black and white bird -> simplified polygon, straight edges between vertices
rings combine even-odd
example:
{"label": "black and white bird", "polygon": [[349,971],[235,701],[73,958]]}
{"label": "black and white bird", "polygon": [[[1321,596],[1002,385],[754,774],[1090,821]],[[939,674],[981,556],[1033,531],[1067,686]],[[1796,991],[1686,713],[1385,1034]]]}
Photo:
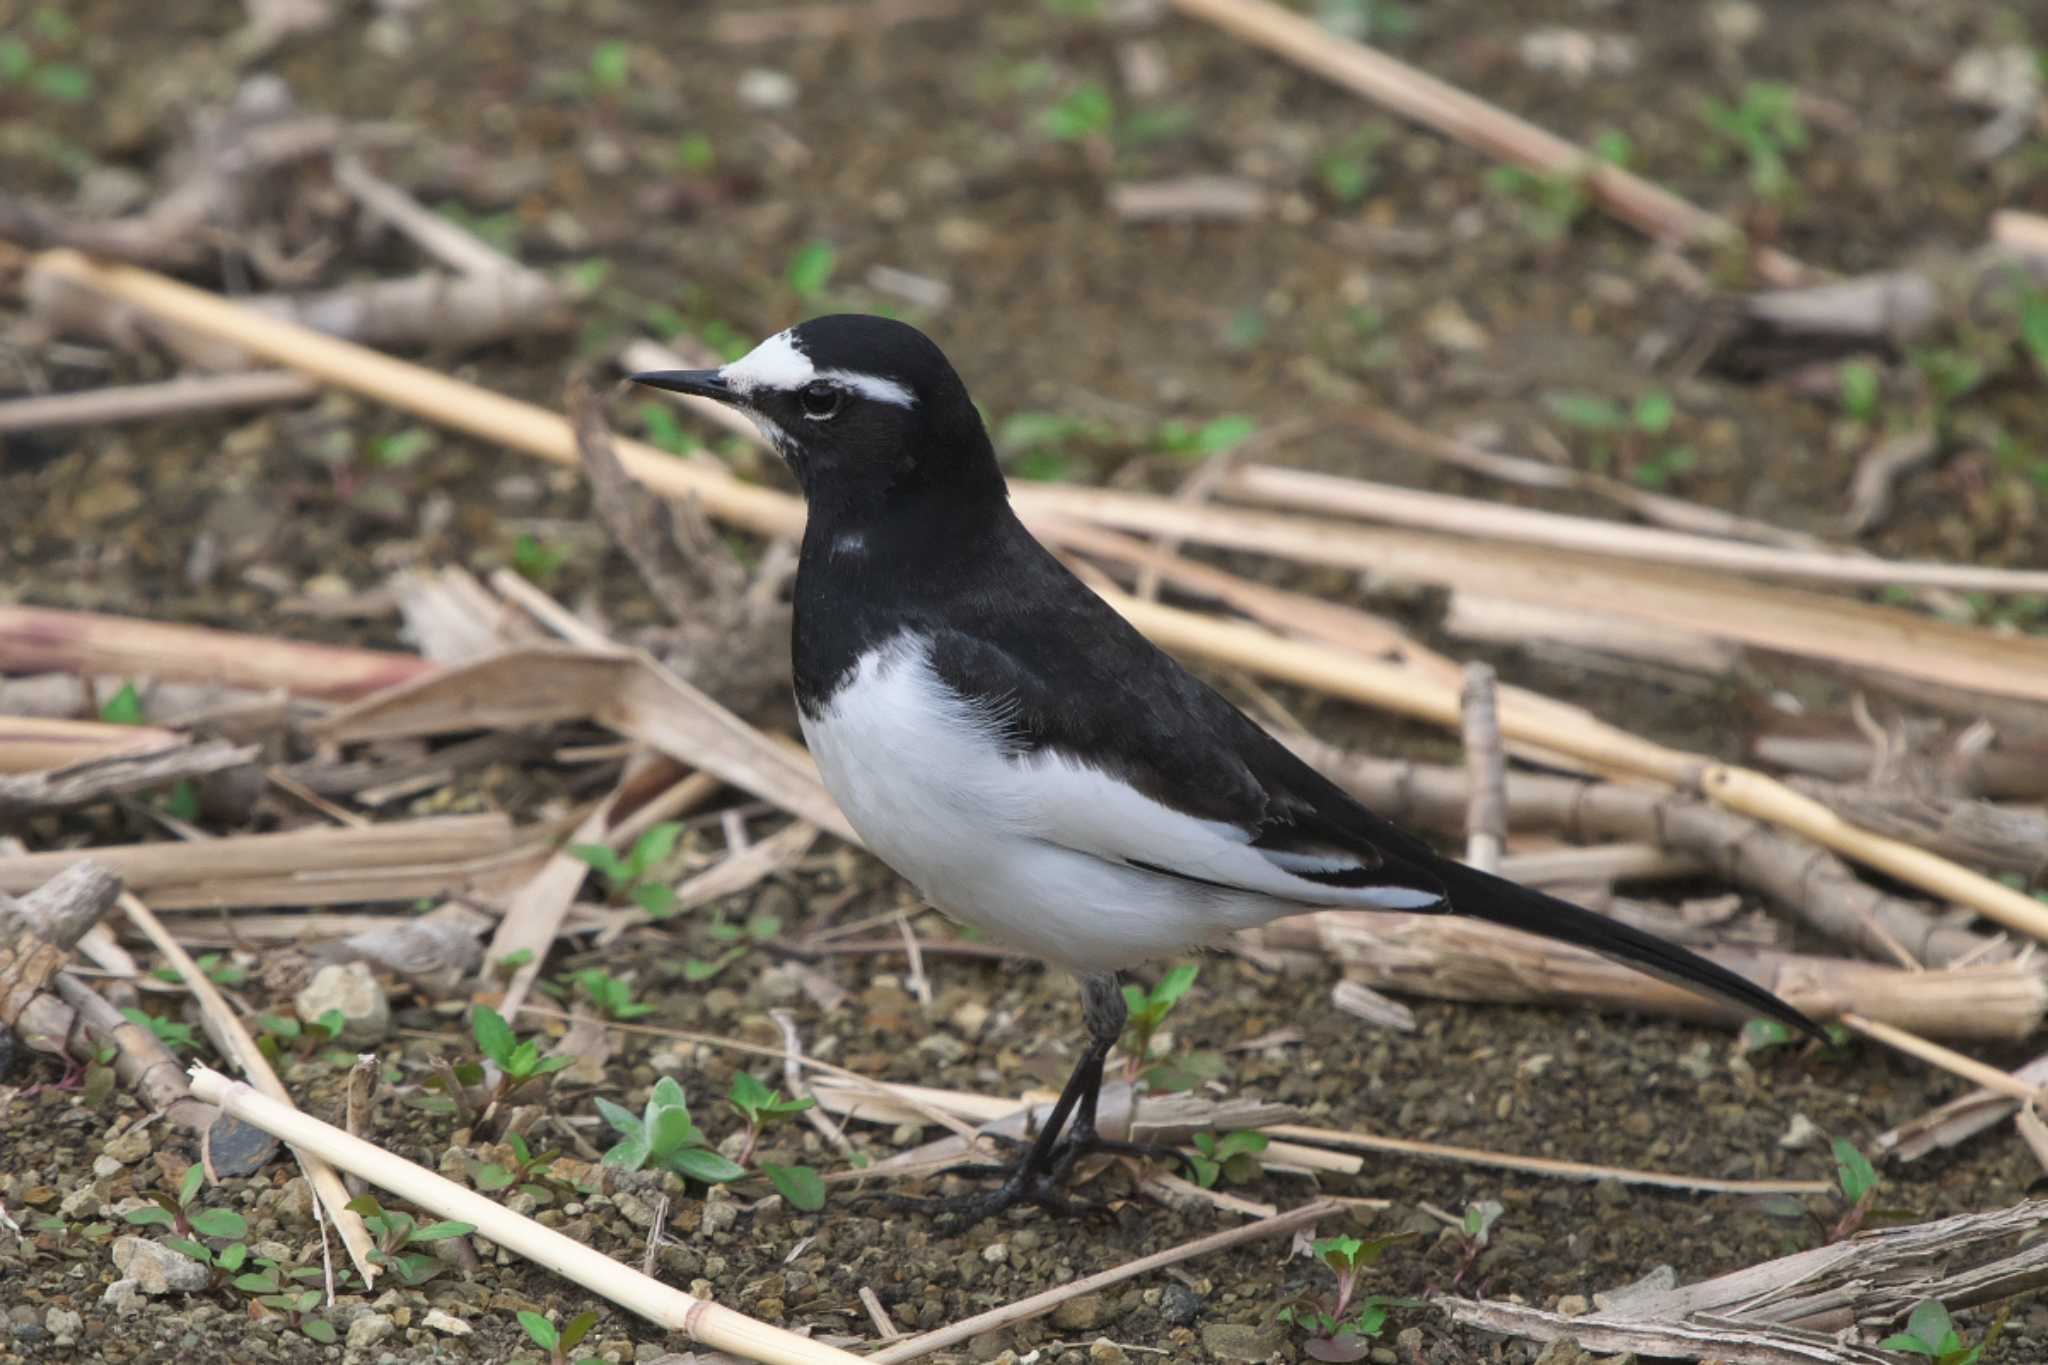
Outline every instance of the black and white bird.
{"label": "black and white bird", "polygon": [[782,331],[723,369],[642,373],[637,383],[720,400],[748,414],[793,470],[809,506],[794,599],[794,674],[802,731],[828,788],[868,846],[945,913],[1079,975],[1091,1041],[1031,1149],[979,1211],[1026,1199],[1048,1202],[1072,1157],[1091,1143],[1104,1061],[1126,1023],[1117,972],[1307,908],[1456,912],[1591,949],[1817,1034],[1805,1017],[1761,987],[1684,949],[1580,907],[1448,860],[1339,789],[1140,634],[1034,539],[1013,512],[992,445],[967,389],[939,348],[911,325],[868,315],[831,315]]}

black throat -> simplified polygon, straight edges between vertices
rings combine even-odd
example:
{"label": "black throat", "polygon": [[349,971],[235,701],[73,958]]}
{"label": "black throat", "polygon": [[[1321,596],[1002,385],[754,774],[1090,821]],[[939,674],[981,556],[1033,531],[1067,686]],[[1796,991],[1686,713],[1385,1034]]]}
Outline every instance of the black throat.
{"label": "black throat", "polygon": [[794,593],[793,657],[796,698],[805,715],[816,717],[867,654],[907,630],[931,629],[1000,597],[1002,564],[1014,564],[1016,550],[1042,553],[1014,515],[992,453],[983,448],[953,463],[933,462],[947,477],[918,477],[915,470],[885,489],[812,489]]}

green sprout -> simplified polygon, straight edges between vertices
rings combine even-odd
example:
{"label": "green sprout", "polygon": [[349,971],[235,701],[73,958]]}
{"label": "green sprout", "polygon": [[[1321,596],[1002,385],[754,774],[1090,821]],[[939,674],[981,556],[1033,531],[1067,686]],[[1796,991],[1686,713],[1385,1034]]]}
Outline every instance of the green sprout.
{"label": "green sprout", "polygon": [[[173,1232],[163,1244],[214,1270],[216,1279],[239,1270],[249,1252],[242,1240],[247,1234],[247,1222],[240,1214],[228,1209],[195,1209],[192,1205],[206,1177],[203,1167],[196,1163],[185,1173],[175,1197],[156,1190],[148,1195],[153,1204],[126,1213],[125,1222],[136,1227],[164,1226]],[[197,1239],[231,1240],[230,1246],[217,1250]]]}
{"label": "green sprout", "polygon": [[446,1220],[420,1225],[411,1215],[385,1210],[374,1196],[362,1195],[345,1206],[361,1215],[375,1242],[369,1257],[373,1262],[387,1267],[406,1287],[416,1287],[426,1283],[444,1270],[445,1265],[429,1254],[408,1250],[420,1245],[467,1235],[475,1230],[472,1224]]}
{"label": "green sprout", "polygon": [[[275,1065],[288,1050],[302,1058],[334,1042],[345,1028],[345,1017],[339,1009],[329,1008],[315,1021],[304,1023],[295,1017],[266,1014],[258,1015],[258,1050]],[[326,1059],[341,1065],[349,1065],[353,1060],[352,1055],[338,1051]]]}
{"label": "green sprout", "polygon": [[1255,1131],[1236,1131],[1218,1136],[1208,1132],[1194,1134],[1191,1140],[1198,1153],[1186,1157],[1196,1183],[1204,1189],[1212,1188],[1226,1176],[1231,1183],[1243,1184],[1255,1179],[1263,1172],[1256,1155],[1268,1147],[1266,1134]]}
{"label": "green sprout", "polygon": [[830,284],[837,266],[837,253],[831,242],[819,239],[807,243],[797,251],[788,268],[787,281],[792,291],[804,302],[813,302],[822,296]]}
{"label": "green sprout", "polygon": [[181,1022],[153,1016],[135,1007],[122,1007],[119,1012],[129,1022],[148,1029],[154,1037],[173,1052],[195,1050],[199,1044],[192,1026]]}
{"label": "green sprout", "polygon": [[1790,171],[1790,156],[1807,148],[1810,136],[1798,111],[1798,93],[1791,87],[1777,82],[1749,82],[1739,103],[1733,105],[1709,99],[1705,116],[1710,129],[1740,152],[1747,161],[1750,189],[1762,200],[1776,203],[1789,197],[1797,185]]}
{"label": "green sprout", "polygon": [[[785,1099],[744,1070],[734,1074],[728,1101],[747,1123],[746,1139],[738,1160],[743,1166],[753,1158],[756,1144],[764,1131],[816,1106],[813,1098]],[[827,1190],[816,1171],[805,1165],[790,1166],[762,1161],[757,1163],[759,1170],[793,1207],[812,1213],[823,1206]]]}
{"label": "green sprout", "polygon": [[1058,141],[1079,142],[1111,134],[1115,123],[1115,108],[1108,90],[1098,82],[1087,82],[1077,87],[1043,114],[1040,125],[1048,136]]}
{"label": "green sprout", "polygon": [[1867,424],[1875,418],[1882,395],[1882,378],[1877,366],[1866,360],[1850,360],[1842,363],[1837,372],[1841,405],[1846,415],[1855,421]]}
{"label": "green sprout", "polygon": [[559,1193],[574,1188],[548,1175],[549,1170],[562,1154],[558,1152],[534,1153],[520,1133],[507,1134],[506,1141],[513,1151],[512,1166],[494,1162],[478,1163],[471,1168],[470,1175],[479,1190],[492,1193],[515,1186],[539,1202],[551,1202]]}
{"label": "green sprout", "polygon": [[1667,391],[1652,388],[1627,405],[1600,395],[1563,391],[1544,394],[1545,407],[1559,420],[1588,434],[1592,467],[1603,472],[1619,458],[1627,465],[1632,480],[1646,487],[1662,487],[1675,476],[1696,469],[1699,457],[1690,446],[1662,444],[1678,415],[1675,401]]}
{"label": "green sprout", "polygon": [[531,533],[522,533],[515,540],[512,552],[512,568],[522,577],[539,586],[546,586],[552,583],[569,557],[568,548],[554,543],[543,541]]}
{"label": "green sprout", "polygon": [[[570,1353],[599,1321],[597,1310],[588,1310],[578,1315],[559,1329],[541,1314],[528,1310],[519,1310],[516,1316],[530,1339],[540,1348],[549,1352],[549,1365],[569,1365],[572,1359]],[[595,1357],[585,1355],[574,1359],[587,1362]]]}
{"label": "green sprout", "polygon": [[1460,1249],[1460,1261],[1451,1281],[1453,1288],[1468,1274],[1490,1243],[1491,1228],[1504,1212],[1504,1206],[1498,1201],[1486,1200],[1467,1205],[1459,1226],[1449,1231],[1449,1235]]}
{"label": "green sprout", "polygon": [[1184,1057],[1152,1060],[1153,1041],[1167,1016],[1195,981],[1199,970],[1195,964],[1183,964],[1174,968],[1150,991],[1129,983],[1122,987],[1129,1018],[1127,1027],[1134,1036],[1126,1061],[1126,1078],[1133,1081],[1141,1080],[1155,1093],[1175,1093],[1193,1088],[1221,1074],[1223,1067],[1221,1055],[1213,1052],[1193,1052]]}
{"label": "green sprout", "polygon": [[[310,1316],[311,1310],[319,1305],[326,1295],[316,1286],[324,1274],[319,1267],[296,1265],[266,1257],[255,1257],[251,1263],[258,1268],[238,1275],[232,1281],[234,1287],[253,1296],[257,1304],[286,1318],[288,1323],[314,1341],[331,1345],[337,1341],[336,1328],[324,1318]],[[345,1282],[351,1272],[343,1268],[337,1274],[338,1282]]]}
{"label": "green sprout", "polygon": [[670,1077],[658,1079],[640,1117],[601,1096],[594,1101],[601,1114],[622,1139],[603,1155],[602,1164],[635,1170],[653,1166],[713,1185],[743,1178],[745,1169],[711,1149],[703,1132],[693,1123],[682,1088]]}
{"label": "green sprout", "polygon": [[630,982],[614,977],[601,968],[591,967],[574,972],[568,979],[608,1018],[618,1021],[627,1021],[645,1016],[653,1011],[654,1005],[633,1000],[633,989]]}
{"label": "green sprout", "polygon": [[2011,1308],[2008,1302],[1981,1341],[1971,1346],[1957,1331],[1946,1306],[1930,1299],[1919,1302],[1911,1312],[1906,1330],[1879,1342],[1880,1349],[1928,1357],[1938,1365],[1976,1365],[1985,1352],[1996,1344]]}
{"label": "green sprout", "polygon": [[683,826],[678,822],[662,822],[643,832],[623,858],[604,844],[571,844],[567,852],[604,876],[613,899],[625,897],[645,910],[652,919],[664,919],[675,912],[676,902],[673,888],[651,877],[654,871],[671,857]]}
{"label": "green sprout", "polygon": [[125,682],[119,690],[100,707],[100,718],[104,723],[122,725],[140,725],[144,723],[144,710],[139,693],[132,682]]}
{"label": "green sprout", "polygon": [[1185,459],[1199,460],[1227,453],[1256,434],[1258,424],[1252,417],[1242,414],[1227,414],[1197,426],[1178,421],[1163,422],[1158,431],[1158,442],[1166,452]]}
{"label": "green sprout", "polygon": [[[229,987],[239,986],[247,980],[248,973],[246,968],[226,958],[219,952],[209,952],[195,958],[195,964],[203,975],[216,984]],[[155,969],[152,974],[157,979],[175,984],[183,981],[183,975],[177,968],[167,965]]]}
{"label": "green sprout", "polygon": [[1382,1335],[1390,1309],[1420,1307],[1421,1301],[1375,1296],[1355,1298],[1360,1274],[1374,1265],[1389,1248],[1413,1237],[1414,1233],[1401,1233],[1368,1240],[1342,1236],[1319,1239],[1311,1245],[1313,1253],[1338,1279],[1334,1294],[1328,1300],[1303,1299],[1278,1311],[1278,1320],[1300,1327],[1312,1335],[1303,1350],[1318,1361],[1348,1362],[1362,1359],[1371,1352],[1370,1342]]}
{"label": "green sprout", "polygon": [[709,981],[760,944],[773,939],[781,932],[782,920],[772,913],[756,911],[738,925],[720,918],[707,925],[707,932],[716,940],[729,946],[712,959],[685,958],[682,975],[687,983],[698,984]]}

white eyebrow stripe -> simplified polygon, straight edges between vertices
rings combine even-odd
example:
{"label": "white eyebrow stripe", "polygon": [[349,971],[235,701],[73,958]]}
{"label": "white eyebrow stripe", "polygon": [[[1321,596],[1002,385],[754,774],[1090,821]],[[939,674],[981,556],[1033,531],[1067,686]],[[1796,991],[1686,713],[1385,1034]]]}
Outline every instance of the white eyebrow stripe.
{"label": "white eyebrow stripe", "polygon": [[794,392],[817,376],[813,365],[796,344],[791,330],[786,329],[763,341],[746,355],[719,370],[720,376],[733,391],[743,397],[763,388]]}
{"label": "white eyebrow stripe", "polygon": [[870,399],[906,408],[915,407],[916,400],[910,389],[893,379],[842,369],[828,369],[816,372],[815,377],[834,381]]}

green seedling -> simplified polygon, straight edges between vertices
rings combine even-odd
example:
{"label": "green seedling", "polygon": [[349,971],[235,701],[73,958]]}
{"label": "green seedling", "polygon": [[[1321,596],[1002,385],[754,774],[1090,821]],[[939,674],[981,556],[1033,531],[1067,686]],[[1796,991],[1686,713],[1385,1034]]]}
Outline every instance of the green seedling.
{"label": "green seedling", "polygon": [[836,249],[828,240],[813,240],[799,249],[792,259],[787,271],[787,283],[798,299],[808,303],[815,301],[825,294],[836,271],[837,261]]}
{"label": "green seedling", "polygon": [[[265,1014],[257,1016],[259,1028],[258,1049],[274,1065],[288,1052],[303,1058],[321,1049],[330,1047],[340,1035],[346,1020],[339,1009],[328,1009],[315,1021],[304,1023],[295,1017]],[[343,1065],[352,1063],[353,1057],[336,1049],[326,1060]]]}
{"label": "green seedling", "polygon": [[1076,88],[1042,115],[1041,126],[1048,136],[1058,141],[1079,142],[1108,136],[1113,132],[1116,118],[1114,104],[1108,91],[1101,83],[1089,82]]}
{"label": "green seedling", "polygon": [[1969,1344],[1957,1330],[1946,1307],[1932,1299],[1920,1301],[1912,1310],[1906,1330],[1879,1342],[1880,1349],[1928,1357],[1938,1365],[1976,1365],[1985,1353],[1996,1345],[2012,1308],[2010,1301],[2001,1310],[1979,1343]]}
{"label": "green seedling", "polygon": [[1157,434],[1158,443],[1166,452],[1185,459],[1200,460],[1227,453],[1257,433],[1256,420],[1244,414],[1228,414],[1196,426],[1181,421],[1169,421],[1161,424]]}
{"label": "green seedling", "polygon": [[605,878],[613,900],[629,899],[657,920],[675,913],[676,899],[672,887],[652,877],[655,870],[672,856],[683,826],[678,822],[662,822],[643,832],[623,858],[604,844],[579,844],[568,847],[570,855],[587,864]]}
{"label": "green seedling", "polygon": [[701,444],[683,427],[671,405],[656,400],[642,403],[637,410],[642,422],[644,438],[651,444],[672,455],[685,456],[695,453]]}
{"label": "green seedling", "polygon": [[370,444],[370,455],[377,464],[387,468],[403,468],[412,464],[439,445],[439,436],[431,428],[416,426],[374,438]]}
{"label": "green seedling", "polygon": [[493,965],[497,972],[508,977],[534,960],[536,955],[532,948],[520,948],[498,958]]}
{"label": "green seedling", "polygon": [[475,1164],[471,1169],[471,1178],[480,1191],[497,1192],[514,1186],[539,1202],[551,1202],[559,1196],[565,1197],[574,1191],[573,1185],[550,1176],[549,1170],[562,1154],[557,1152],[534,1153],[520,1133],[507,1134],[506,1141],[513,1151],[511,1166],[495,1162]]}
{"label": "green seedling", "polygon": [[1412,1238],[1414,1233],[1403,1233],[1367,1240],[1343,1236],[1320,1239],[1312,1244],[1313,1254],[1337,1276],[1336,1292],[1327,1300],[1305,1298],[1280,1310],[1277,1318],[1311,1333],[1303,1350],[1316,1361],[1349,1362],[1365,1358],[1384,1329],[1391,1309],[1422,1306],[1420,1301],[1379,1296],[1356,1297],[1359,1276],[1393,1246]]}
{"label": "green seedling", "polygon": [[1212,1188],[1225,1177],[1232,1183],[1242,1184],[1258,1178],[1263,1168],[1256,1155],[1266,1149],[1269,1141],[1263,1133],[1255,1131],[1237,1131],[1220,1135],[1206,1132],[1194,1134],[1191,1140],[1198,1154],[1186,1156],[1195,1182],[1203,1188]]}
{"label": "green seedling", "polygon": [[[238,1275],[231,1281],[234,1287],[251,1295],[264,1310],[284,1317],[289,1325],[321,1344],[335,1344],[338,1334],[332,1323],[311,1313],[325,1298],[323,1291],[315,1286],[323,1279],[323,1271],[317,1267],[297,1265],[257,1256],[251,1263],[257,1268]],[[337,1272],[337,1284],[346,1283],[350,1271],[343,1269]]]}
{"label": "green seedling", "polygon": [[1592,160],[1576,170],[1536,171],[1513,165],[1498,165],[1485,172],[1484,182],[1488,190],[1513,204],[1521,228],[1540,242],[1553,245],[1567,239],[1594,204],[1587,182],[1592,171],[1601,164],[1625,168],[1634,157],[1633,144],[1626,134],[1608,129],[1595,138]]}
{"label": "green seedling", "polygon": [[590,60],[590,73],[592,81],[599,90],[615,93],[625,90],[630,78],[632,59],[632,47],[628,42],[621,40],[608,40],[599,43],[592,49]]}
{"label": "green seedling", "polygon": [[613,1020],[627,1021],[645,1016],[653,1011],[654,1005],[633,1000],[633,988],[630,982],[612,976],[601,968],[592,967],[577,971],[568,978],[600,1012]]}
{"label": "green seedling", "polygon": [[1749,82],[1739,103],[1732,105],[1709,99],[1705,115],[1709,128],[1745,157],[1751,191],[1766,202],[1779,202],[1790,197],[1796,185],[1789,166],[1792,155],[1807,149],[1809,134],[1798,112],[1798,94],[1793,88],[1778,82]]}
{"label": "green seedling", "polygon": [[[218,952],[201,954],[194,962],[200,972],[217,985],[232,987],[242,985],[248,978],[247,969]],[[152,974],[157,979],[176,984],[183,981],[183,975],[175,967],[163,966],[155,969]]]}
{"label": "green seedling", "polygon": [[[745,1142],[738,1160],[743,1166],[752,1160],[758,1139],[766,1130],[816,1106],[814,1098],[786,1099],[744,1070],[734,1075],[728,1101],[747,1123]],[[792,1206],[809,1213],[823,1207],[826,1189],[816,1170],[804,1165],[789,1166],[764,1161],[756,1163],[761,1172]]]}
{"label": "green seedling", "polygon": [[31,1225],[34,1236],[31,1246],[37,1254],[80,1260],[96,1256],[97,1250],[113,1234],[113,1224],[102,1221],[74,1225],[58,1215],[36,1218]]}
{"label": "green seedling", "polygon": [[140,725],[144,723],[144,710],[139,693],[132,682],[127,682],[100,707],[100,718],[104,723],[122,725]]}
{"label": "green seedling", "polygon": [[781,932],[782,920],[771,913],[756,911],[738,925],[720,918],[707,925],[707,932],[717,941],[729,945],[713,959],[686,958],[683,964],[683,975],[686,982],[698,984],[711,980],[758,945],[773,939]]}
{"label": "green seedling", "polygon": [[1151,1055],[1155,1038],[1168,1015],[1195,981],[1199,970],[1193,963],[1176,966],[1150,992],[1134,984],[1125,984],[1122,989],[1128,1013],[1127,1029],[1135,1036],[1127,1050],[1126,1079],[1133,1081],[1142,1080],[1154,1093],[1173,1093],[1190,1090],[1220,1075],[1224,1065],[1220,1054],[1201,1050],[1182,1057],[1154,1061]]}
{"label": "green seedling", "polygon": [[475,1230],[472,1224],[445,1220],[421,1225],[411,1215],[385,1210],[374,1196],[364,1195],[349,1202],[346,1207],[360,1214],[374,1241],[370,1257],[373,1262],[386,1266],[402,1284],[412,1288],[426,1283],[447,1268],[430,1254],[409,1250],[420,1245],[467,1235]]}
{"label": "green seedling", "polygon": [[1663,443],[1677,417],[1676,403],[1666,390],[1652,389],[1626,405],[1600,395],[1563,391],[1544,394],[1545,407],[1559,420],[1587,434],[1592,468],[1605,473],[1619,458],[1635,481],[1647,487],[1662,487],[1675,476],[1698,467],[1697,454],[1687,445],[1668,446]]}
{"label": "green seedling", "polygon": [[569,550],[562,545],[543,541],[531,533],[522,533],[515,540],[512,552],[512,568],[522,577],[539,586],[546,586],[552,583],[569,557]]}
{"label": "green seedling", "polygon": [[1077,448],[1107,445],[1115,440],[1115,432],[1108,425],[1093,419],[1057,412],[1027,411],[1013,413],[996,427],[996,445],[1004,464],[1021,478],[1061,483],[1078,477]]}
{"label": "green seedling", "polygon": [[1319,157],[1316,163],[1317,178],[1324,191],[1338,204],[1351,205],[1363,199],[1379,179],[1377,157],[1380,149],[1392,135],[1392,127],[1383,123],[1371,123],[1351,134]]}
{"label": "green seedling", "polygon": [[1804,1221],[1812,1226],[1820,1243],[1831,1244],[1852,1236],[1874,1218],[1892,1219],[1911,1216],[1905,1210],[1879,1209],[1874,1203],[1882,1183],[1871,1161],[1853,1143],[1837,1138],[1830,1143],[1836,1166],[1837,1202],[1841,1211],[1831,1225],[1802,1200],[1789,1196],[1770,1197],[1757,1201],[1756,1207],[1768,1216],[1789,1221]]}
{"label": "green seedling", "polygon": [[1459,1249],[1459,1262],[1450,1284],[1455,1288],[1473,1268],[1490,1243],[1490,1231],[1505,1210],[1499,1201],[1487,1200],[1468,1205],[1458,1226],[1447,1230],[1446,1238]]}
{"label": "green seedling", "polygon": [[[125,1222],[136,1227],[168,1227],[172,1234],[164,1244],[220,1273],[232,1273],[239,1269],[247,1255],[247,1247],[239,1240],[247,1235],[246,1219],[232,1210],[193,1208],[193,1203],[205,1179],[204,1168],[195,1162],[182,1180],[175,1196],[158,1191],[148,1193],[153,1205],[127,1212]],[[202,1238],[233,1239],[232,1244],[218,1252],[197,1239]]]}
{"label": "green seedling", "polygon": [[549,1365],[568,1365],[572,1360],[587,1361],[591,1356],[571,1357],[570,1353],[597,1323],[599,1316],[596,1310],[588,1310],[572,1319],[559,1329],[540,1313],[520,1309],[517,1313],[518,1320],[535,1345],[549,1352]]}
{"label": "green seedling", "polygon": [[80,104],[92,99],[95,87],[92,75],[86,68],[58,57],[76,46],[79,36],[78,24],[59,6],[47,5],[37,9],[32,34],[12,33],[0,36],[0,92],[21,87],[35,96],[61,103]]}
{"label": "green seedling", "polygon": [[1876,417],[1882,394],[1882,376],[1877,366],[1867,360],[1848,360],[1838,367],[1837,376],[1841,406],[1845,414],[1854,421],[1868,425]]}
{"label": "green seedling", "polygon": [[155,1038],[174,1052],[197,1050],[198,1041],[192,1026],[181,1022],[153,1016],[135,1007],[121,1007],[120,1014],[130,1022],[148,1029]]}
{"label": "green seedling", "polygon": [[603,1155],[602,1164],[637,1170],[653,1166],[710,1184],[726,1183],[744,1177],[744,1168],[713,1151],[701,1130],[692,1121],[682,1089],[672,1078],[663,1077],[656,1083],[640,1117],[601,1096],[596,1099],[597,1109],[622,1139]]}
{"label": "green seedling", "polygon": [[482,1056],[499,1070],[500,1078],[490,1102],[494,1104],[503,1103],[525,1085],[570,1065],[574,1059],[567,1056],[543,1056],[535,1038],[517,1039],[510,1026],[497,1011],[488,1006],[480,1005],[474,1009],[472,1023],[473,1033]]}

